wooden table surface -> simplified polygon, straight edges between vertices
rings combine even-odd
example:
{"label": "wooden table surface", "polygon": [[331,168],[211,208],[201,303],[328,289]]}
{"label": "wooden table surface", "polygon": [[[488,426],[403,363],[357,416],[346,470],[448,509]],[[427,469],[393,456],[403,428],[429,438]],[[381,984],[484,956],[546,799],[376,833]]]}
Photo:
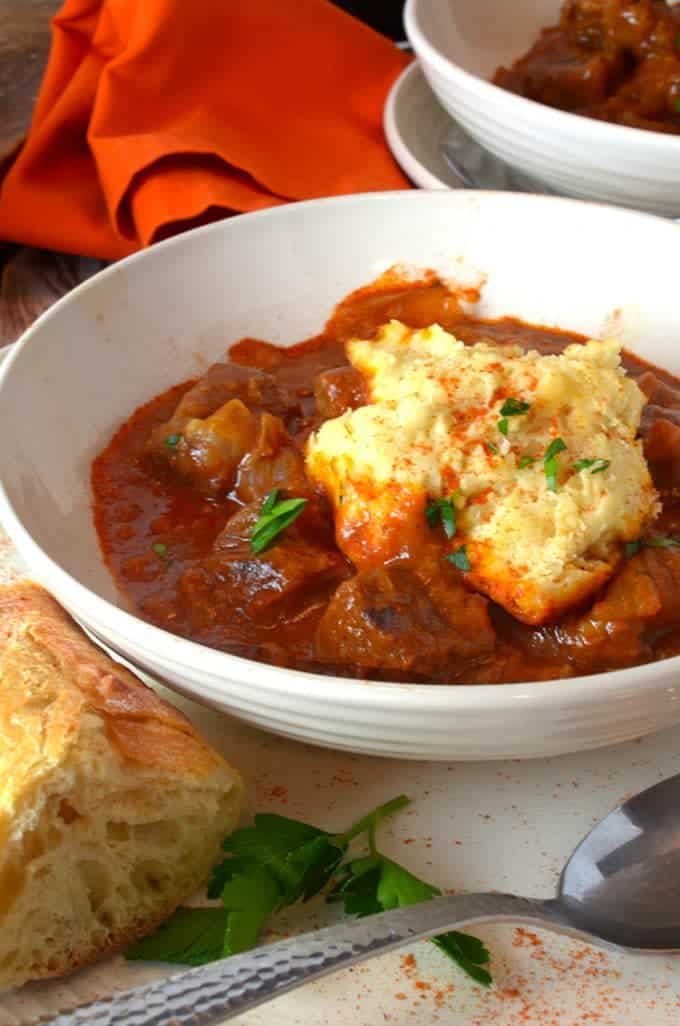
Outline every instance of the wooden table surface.
{"label": "wooden table surface", "polygon": [[[32,110],[46,63],[50,38],[50,19],[61,4],[56,0],[0,0],[0,167],[20,142],[29,127]],[[6,244],[0,241],[0,347],[12,342],[54,301],[103,266],[104,262]]]}

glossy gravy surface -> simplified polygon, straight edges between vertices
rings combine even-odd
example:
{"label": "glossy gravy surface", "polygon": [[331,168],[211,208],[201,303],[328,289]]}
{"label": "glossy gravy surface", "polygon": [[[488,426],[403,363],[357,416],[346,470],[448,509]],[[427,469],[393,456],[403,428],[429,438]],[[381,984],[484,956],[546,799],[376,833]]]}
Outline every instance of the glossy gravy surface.
{"label": "glossy gravy surface", "polygon": [[[220,495],[208,492],[158,455],[149,442],[197,382],[184,382],[156,397],[133,413],[92,465],[94,518],[107,565],[130,607],[143,618],[174,633],[235,654],[288,667],[365,678],[445,683],[495,683],[568,677],[659,659],[680,652],[680,548],[643,546],[626,560],[595,602],[546,627],[534,628],[518,622],[482,596],[471,597],[457,568],[432,562],[425,549],[406,551],[398,564],[360,578],[334,544],[332,515],[322,496],[316,496],[283,541],[257,556],[250,551],[242,525],[266,495],[269,469],[266,452],[258,465],[263,481],[259,494],[257,474],[244,494],[243,483]],[[299,453],[307,436],[324,418],[362,401],[344,353],[343,340],[354,335],[367,337],[392,316],[415,328],[436,322],[470,344],[483,339],[514,343],[546,353],[556,352],[581,337],[507,318],[491,322],[465,316],[457,298],[435,280],[420,284],[360,290],[341,304],[323,334],[285,350],[251,338],[239,341],[229,352],[232,363],[264,373],[274,413],[284,424],[290,453]],[[654,532],[680,533],[680,381],[626,354],[624,363],[649,397],[642,424],[646,455],[664,506]],[[283,495],[300,493],[300,480],[284,480],[275,480]]]}

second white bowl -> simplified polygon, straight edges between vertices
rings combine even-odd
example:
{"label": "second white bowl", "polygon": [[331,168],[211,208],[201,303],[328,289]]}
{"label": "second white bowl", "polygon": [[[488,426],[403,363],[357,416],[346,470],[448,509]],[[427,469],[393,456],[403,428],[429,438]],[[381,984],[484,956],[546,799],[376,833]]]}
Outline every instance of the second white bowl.
{"label": "second white bowl", "polygon": [[499,158],[568,195],[621,205],[670,217],[680,217],[680,137],[602,122],[555,109],[501,89],[490,81],[499,65],[509,65],[526,52],[543,27],[557,23],[562,0],[516,0],[511,5],[494,0],[406,0],[405,29],[432,88],[446,110],[482,145]]}

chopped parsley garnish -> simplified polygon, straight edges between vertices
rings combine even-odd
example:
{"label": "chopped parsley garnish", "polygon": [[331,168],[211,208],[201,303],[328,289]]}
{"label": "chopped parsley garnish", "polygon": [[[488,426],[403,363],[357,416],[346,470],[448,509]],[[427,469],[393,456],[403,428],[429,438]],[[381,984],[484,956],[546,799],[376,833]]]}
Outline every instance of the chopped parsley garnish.
{"label": "chopped parsley garnish", "polygon": [[166,561],[169,557],[168,549],[167,545],[161,542],[156,542],[151,545],[152,550],[159,558]]}
{"label": "chopped parsley garnish", "polygon": [[523,469],[532,465],[536,462],[535,457],[525,455],[520,458],[518,465],[518,469]]}
{"label": "chopped parsley garnish", "polygon": [[680,97],[676,97],[674,101],[674,108],[676,112],[680,114]]}
{"label": "chopped parsley garnish", "polygon": [[446,559],[459,569],[466,572],[471,570],[471,565],[467,554],[465,545],[463,545],[453,553],[446,556]]}
{"label": "chopped parsley garnish", "polygon": [[504,401],[500,411],[502,417],[507,417],[521,415],[527,413],[531,407],[530,403],[510,397]]}
{"label": "chopped parsley garnish", "polygon": [[[330,834],[313,825],[274,814],[256,814],[253,826],[238,830],[225,840],[223,847],[230,855],[214,869],[207,896],[222,901],[218,908],[180,908],[155,933],[127,948],[126,957],[131,960],[153,960],[198,966],[253,947],[271,915],[300,900],[307,901],[324,889],[339,870],[336,883],[326,900],[343,902],[346,913],[362,916],[428,900],[442,893],[378,851],[375,839],[378,823],[410,803],[403,794],[368,813],[342,834]],[[435,944],[476,981],[487,986],[492,979],[486,968],[490,953],[477,937],[453,931],[432,939]],[[361,835],[367,835],[369,854],[344,863],[350,842]]]}
{"label": "chopped parsley garnish", "polygon": [[498,422],[498,429],[501,434],[507,437],[509,426],[508,417],[521,415],[527,413],[531,404],[511,397],[505,399],[500,410],[501,418]]}
{"label": "chopped parsley garnish", "polygon": [[673,548],[680,547],[680,540],[677,539],[671,536],[656,536],[644,540],[643,544],[648,547],[659,548]]}
{"label": "chopped parsley garnish", "polygon": [[498,448],[495,444],[491,442],[487,442],[486,444],[488,448],[492,454],[497,455],[498,453]]}
{"label": "chopped parsley garnish", "polygon": [[574,470],[577,472],[588,469],[592,475],[604,472],[610,465],[610,460],[599,458],[593,459],[580,459],[574,463]]}
{"label": "chopped parsley garnish", "polygon": [[456,509],[452,498],[442,498],[437,500],[432,500],[427,503],[425,511],[425,515],[429,526],[433,528],[437,527],[440,521],[447,538],[451,539],[456,534]]}
{"label": "chopped parsley garnish", "polygon": [[170,448],[176,448],[182,437],[180,433],[170,434],[171,435],[166,436],[165,440],[165,445]]}
{"label": "chopped parsley garnish", "polygon": [[659,535],[649,538],[637,539],[626,543],[624,549],[625,558],[629,559],[644,547],[653,548],[680,548],[680,539],[677,539],[672,536]]}
{"label": "chopped parsley garnish", "polygon": [[544,467],[548,490],[555,492],[557,491],[557,472],[558,468],[557,459],[558,454],[567,448],[566,444],[561,437],[557,437],[549,445],[544,455]]}
{"label": "chopped parsley garnish", "polygon": [[255,553],[259,553],[265,550],[299,515],[308,503],[306,498],[293,498],[278,502],[279,489],[274,489],[266,498],[261,509],[260,515],[253,528],[251,536],[251,550]]}

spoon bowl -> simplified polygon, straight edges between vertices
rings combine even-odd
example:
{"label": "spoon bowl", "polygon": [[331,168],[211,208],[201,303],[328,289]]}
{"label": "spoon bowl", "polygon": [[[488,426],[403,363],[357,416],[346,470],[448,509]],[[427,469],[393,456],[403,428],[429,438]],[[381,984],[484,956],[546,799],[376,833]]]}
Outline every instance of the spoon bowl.
{"label": "spoon bowl", "polygon": [[680,947],[680,775],[664,781],[635,796],[614,810],[595,826],[573,852],[562,873],[555,907],[566,920],[577,928],[622,947],[655,950],[672,950]]}

